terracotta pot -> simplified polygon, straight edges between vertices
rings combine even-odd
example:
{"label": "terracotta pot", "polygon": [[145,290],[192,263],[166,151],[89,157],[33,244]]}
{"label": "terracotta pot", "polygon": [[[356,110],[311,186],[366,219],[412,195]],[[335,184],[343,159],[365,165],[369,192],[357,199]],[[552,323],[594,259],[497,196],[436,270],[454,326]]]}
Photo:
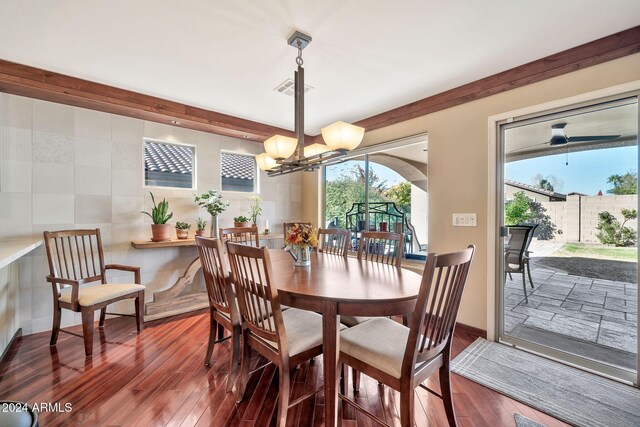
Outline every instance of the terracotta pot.
{"label": "terracotta pot", "polygon": [[379,228],[381,232],[388,232],[388,222],[380,222],[379,224]]}
{"label": "terracotta pot", "polygon": [[152,224],[151,226],[152,236],[151,240],[155,242],[166,241],[171,240],[173,226],[170,224]]}
{"label": "terracotta pot", "polygon": [[205,230],[196,230],[195,233],[195,235],[200,236],[204,236],[205,234]]}
{"label": "terracotta pot", "polygon": [[187,229],[176,229],[176,234],[177,238],[182,240],[188,238],[189,230]]}
{"label": "terracotta pot", "polygon": [[234,222],[234,227],[249,227],[249,222]]}

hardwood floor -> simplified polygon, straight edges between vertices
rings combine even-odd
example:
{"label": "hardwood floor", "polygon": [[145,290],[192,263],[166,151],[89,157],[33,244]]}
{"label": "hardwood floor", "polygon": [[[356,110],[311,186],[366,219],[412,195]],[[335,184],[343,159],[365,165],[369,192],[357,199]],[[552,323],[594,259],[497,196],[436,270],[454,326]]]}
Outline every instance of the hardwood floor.
{"label": "hardwood floor", "polygon": [[[231,344],[227,341],[215,346],[211,368],[203,365],[208,336],[208,313],[200,312],[149,322],[140,336],[136,334],[134,321],[129,318],[107,319],[104,333],[96,331],[93,357],[85,359],[82,338],[61,333],[56,349],[48,346],[49,334],[45,333],[22,337],[7,364],[0,366],[0,400],[16,400],[31,403],[72,403],[72,412],[43,412],[39,413],[41,426],[242,426],[242,427],[271,425],[277,398],[277,372],[272,364],[253,374],[248,385],[246,399],[236,406],[232,394],[224,393]],[[460,426],[514,426],[513,414],[517,412],[550,427],[567,425],[546,415],[461,377],[453,375],[454,400]],[[360,391],[355,398],[358,403],[394,425],[399,425],[398,394],[363,376]],[[417,426],[446,426],[446,418],[441,400],[421,389],[417,389],[416,414]],[[289,426],[323,426],[323,398],[322,393],[289,410]],[[292,400],[323,384],[321,358],[316,360],[302,365],[293,373]],[[346,405],[340,407],[341,426],[348,427],[375,425],[368,418]],[[454,354],[458,354],[477,337],[467,331],[458,331],[454,340]],[[437,391],[437,380],[430,379],[428,385]],[[77,333],[82,331],[80,326],[69,329]],[[257,365],[263,363],[256,358],[252,362]]]}

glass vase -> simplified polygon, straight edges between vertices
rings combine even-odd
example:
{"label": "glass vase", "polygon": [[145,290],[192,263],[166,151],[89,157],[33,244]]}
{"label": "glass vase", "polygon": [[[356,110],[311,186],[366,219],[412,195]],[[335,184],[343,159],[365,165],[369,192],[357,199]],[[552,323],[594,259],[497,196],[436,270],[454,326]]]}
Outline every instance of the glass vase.
{"label": "glass vase", "polygon": [[211,238],[219,238],[219,216],[217,215],[211,215],[210,233],[209,233]]}
{"label": "glass vase", "polygon": [[298,246],[294,246],[294,250],[297,256],[297,260],[294,261],[294,266],[299,267],[309,267],[311,264],[311,252],[312,248],[309,246],[302,247]]}

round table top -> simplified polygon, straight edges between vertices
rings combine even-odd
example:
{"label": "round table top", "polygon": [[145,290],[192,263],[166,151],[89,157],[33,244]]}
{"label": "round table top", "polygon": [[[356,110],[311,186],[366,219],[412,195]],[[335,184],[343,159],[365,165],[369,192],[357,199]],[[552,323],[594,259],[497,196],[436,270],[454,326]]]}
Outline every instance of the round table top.
{"label": "round table top", "polygon": [[292,257],[282,249],[271,249],[269,252],[272,264],[274,283],[278,291],[301,297],[352,303],[356,302],[369,303],[397,302],[415,300],[419,292],[422,276],[414,272],[391,265],[382,264],[369,261],[361,261],[356,258],[313,252],[311,256],[311,267],[294,267]]}

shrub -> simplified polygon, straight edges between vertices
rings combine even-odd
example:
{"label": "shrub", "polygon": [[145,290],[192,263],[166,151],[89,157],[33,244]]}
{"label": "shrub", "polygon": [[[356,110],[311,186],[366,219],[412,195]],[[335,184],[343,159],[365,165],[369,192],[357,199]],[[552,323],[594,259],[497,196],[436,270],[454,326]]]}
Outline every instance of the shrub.
{"label": "shrub", "polygon": [[637,232],[625,225],[630,220],[637,219],[637,211],[634,209],[622,209],[622,215],[624,219],[622,223],[610,213],[607,211],[599,212],[599,222],[596,228],[599,230],[596,235],[601,243],[614,245],[618,247],[635,246],[637,239]]}

